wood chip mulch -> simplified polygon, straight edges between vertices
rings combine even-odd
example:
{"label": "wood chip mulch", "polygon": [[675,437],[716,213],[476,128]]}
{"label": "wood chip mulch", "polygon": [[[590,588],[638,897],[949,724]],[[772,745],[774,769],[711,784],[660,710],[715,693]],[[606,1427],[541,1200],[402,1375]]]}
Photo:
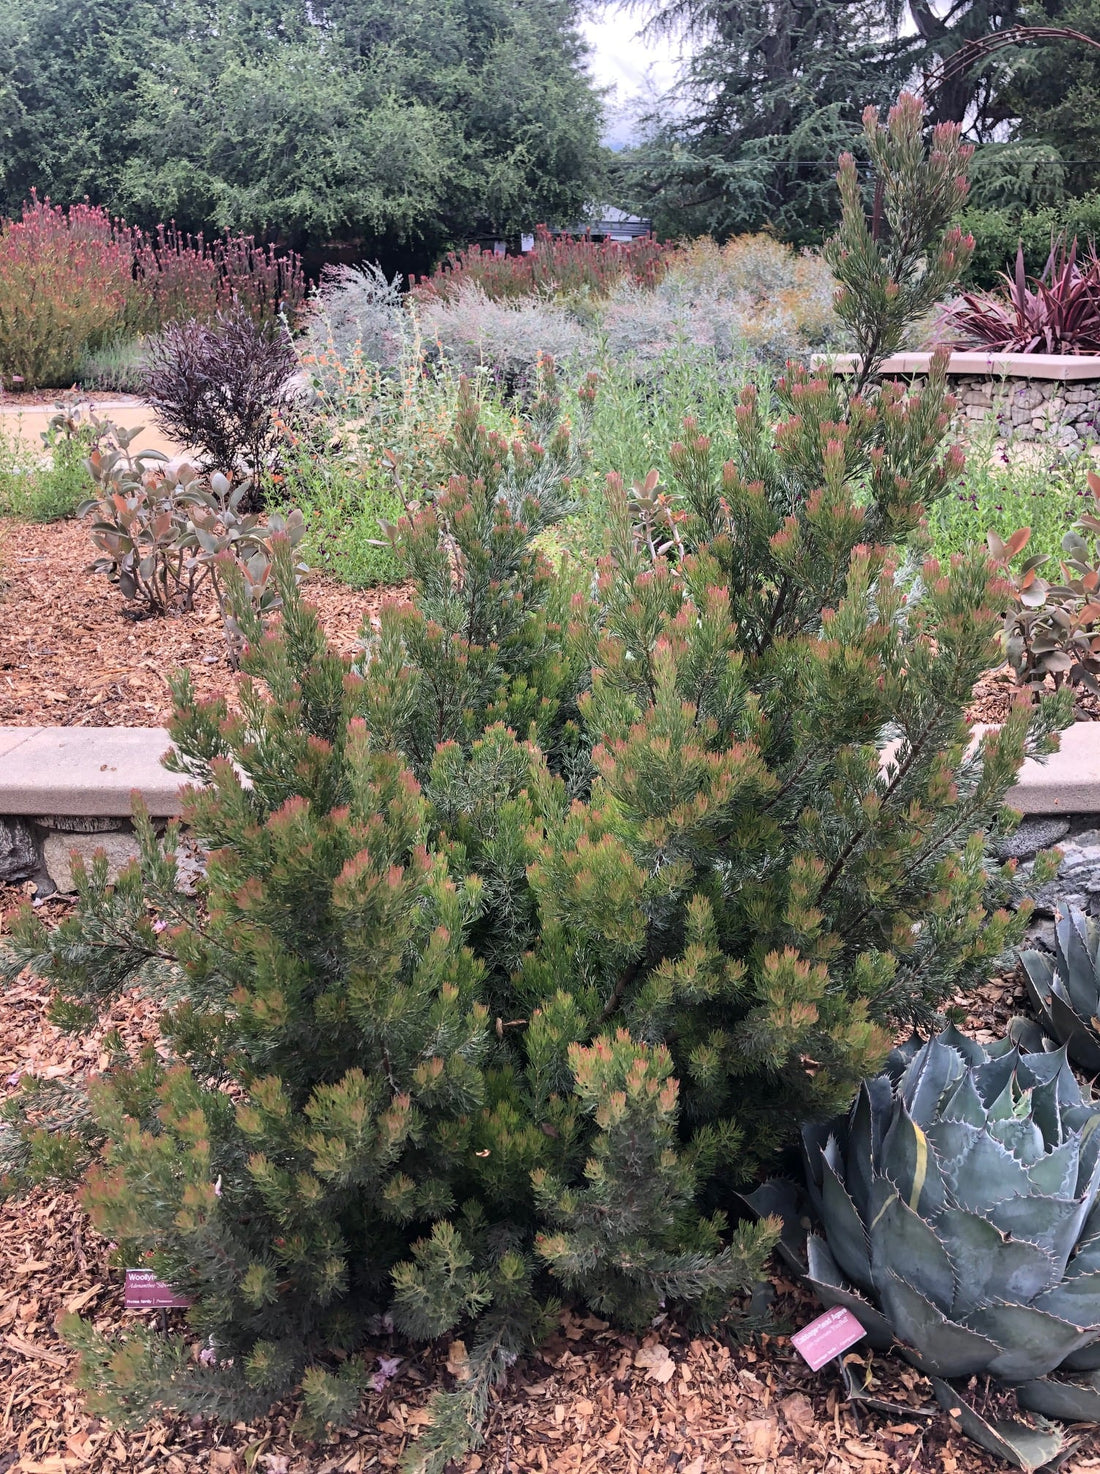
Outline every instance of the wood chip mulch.
{"label": "wood chip mulch", "polygon": [[[135,618],[136,611],[102,575],[88,571],[95,554],[86,526],[73,520],[40,525],[0,520],[0,725],[164,725],[172,711],[167,675],[188,666],[200,697],[226,695],[232,700],[238,678],[229,666],[217,610],[210,592],[200,591],[194,610],[161,618]],[[356,591],[318,572],[306,577],[305,590],[335,648],[346,655],[355,652],[364,621],[375,623],[382,604],[407,593],[403,585]],[[1001,722],[1019,694],[1011,671],[1005,666],[980,678],[969,715],[975,722]],[[1080,689],[1076,702],[1076,720],[1100,720],[1100,699]]]}
{"label": "wood chip mulch", "polygon": [[[89,572],[95,553],[87,528],[76,520],[40,525],[0,521],[0,726],[164,726],[173,711],[167,676],[179,668],[189,667],[200,698],[234,694],[238,677],[229,667],[220,618],[211,592],[200,589],[193,611],[156,618],[135,618],[135,609],[102,574]],[[317,573],[306,578],[306,598],[316,607],[334,647],[346,655],[355,651],[364,621],[376,621],[381,605],[401,592],[396,588],[356,590]]]}
{"label": "wood chip mulch", "polygon": [[[1002,1465],[957,1433],[934,1405],[927,1382],[898,1358],[851,1353],[853,1373],[889,1410],[872,1410],[846,1401],[834,1367],[812,1374],[795,1354],[785,1333],[807,1323],[819,1309],[810,1295],[778,1274],[772,1279],[771,1331],[741,1345],[734,1335],[692,1336],[670,1320],[639,1337],[617,1332],[596,1317],[564,1312],[559,1330],[538,1355],[515,1367],[508,1386],[494,1396],[485,1445],[450,1470],[510,1474],[634,1474],[675,1470],[677,1474],[889,1474],[993,1474]],[[425,1405],[434,1386],[451,1385],[462,1364],[461,1346],[426,1350],[386,1340],[366,1355],[399,1359],[396,1374],[380,1391],[368,1393],[353,1424],[325,1444],[307,1442],[294,1430],[294,1408],[279,1405],[261,1422],[228,1425],[170,1416],[133,1433],[117,1431],[90,1414],[72,1383],[72,1356],[54,1328],[59,1314],[78,1311],[106,1332],[120,1328],[137,1313],[124,1311],[120,1270],[109,1264],[109,1249],[68,1192],[44,1189],[0,1205],[0,1474],[119,1474],[123,1471],[156,1471],[160,1474],[315,1474],[392,1469],[426,1418]],[[25,974],[5,996],[0,1021],[0,1100],[17,1089],[21,1074],[76,1081],[104,1066],[103,1035],[113,1028],[131,1052],[158,1041],[156,1007],[136,992],[121,997],[90,1036],[76,1039],[47,1023],[48,989]],[[995,979],[971,997],[967,1026],[979,1034],[995,1032],[1018,1007],[1016,978]],[[1100,1470],[1100,1436],[1085,1430],[1071,1465],[1075,1471]],[[63,915],[67,902],[46,902],[46,917]],[[184,1329],[183,1312],[172,1311],[173,1330]]]}
{"label": "wood chip mulch", "polygon": [[[1003,722],[1013,706],[1020,698],[1020,690],[1011,667],[1005,665],[983,675],[976,684],[968,714],[970,720],[975,723],[992,724]],[[1100,698],[1081,687],[1076,687],[1074,702],[1074,721],[1079,722],[1100,721]],[[1053,686],[1048,676],[1046,689],[1053,690]]]}

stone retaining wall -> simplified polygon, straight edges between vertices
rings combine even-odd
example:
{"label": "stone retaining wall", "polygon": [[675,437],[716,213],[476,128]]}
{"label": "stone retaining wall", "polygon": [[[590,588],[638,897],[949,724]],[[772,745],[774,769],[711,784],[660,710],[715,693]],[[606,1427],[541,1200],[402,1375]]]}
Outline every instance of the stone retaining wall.
{"label": "stone retaining wall", "polygon": [[99,848],[105,850],[113,875],[139,853],[130,818],[137,793],[157,824],[179,814],[180,778],[166,771],[160,760],[171,744],[168,732],[160,728],[0,727],[0,884],[34,881],[39,896],[73,890],[71,855],[74,850],[88,862]]}
{"label": "stone retaining wall", "polygon": [[[88,861],[102,848],[114,873],[138,854],[130,816],[135,793],[139,794],[156,824],[179,814],[179,779],[165,770],[160,761],[170,741],[163,728],[71,728],[0,728],[0,883],[33,882],[39,896],[72,890],[72,850]],[[1007,800],[1026,817],[1020,827],[1001,847],[1001,858],[1019,860],[1024,878],[1038,850],[1059,845],[1064,851],[1058,878],[1036,895],[1038,925],[1049,923],[1056,901],[1079,905],[1100,917],[1100,722],[1077,723],[1061,734],[1060,750],[1045,761],[1027,760]],[[185,835],[176,856],[185,887],[202,872],[203,856]]]}
{"label": "stone retaining wall", "polygon": [[1069,384],[1046,380],[1016,378],[1000,380],[974,375],[962,375],[952,381],[952,392],[958,397],[960,418],[969,422],[984,422],[994,419],[998,436],[1020,441],[1050,440],[1068,450],[1100,437],[1100,379]]}
{"label": "stone retaining wall", "polygon": [[[1000,436],[1020,441],[1048,440],[1069,450],[1100,438],[1100,357],[1090,356],[966,352],[952,353],[947,370],[950,387],[960,401],[960,417],[964,424],[993,421]],[[917,380],[928,375],[930,353],[899,353],[883,361],[880,377]],[[813,359],[816,365],[830,364],[840,374],[853,373],[859,361],[849,354],[830,359],[821,354]]]}
{"label": "stone retaining wall", "polygon": [[33,879],[38,896],[74,890],[71,857],[75,850],[88,864],[98,849],[104,849],[114,874],[138,855],[138,845],[130,823],[122,819],[53,815],[32,817],[10,816],[0,819],[0,882],[10,884]]}

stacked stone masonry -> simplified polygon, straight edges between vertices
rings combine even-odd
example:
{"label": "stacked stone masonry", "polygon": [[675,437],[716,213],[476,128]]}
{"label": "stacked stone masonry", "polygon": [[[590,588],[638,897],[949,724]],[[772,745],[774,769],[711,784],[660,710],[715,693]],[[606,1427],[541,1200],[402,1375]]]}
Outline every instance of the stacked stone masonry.
{"label": "stacked stone masonry", "polygon": [[1055,381],[1012,378],[998,380],[972,375],[963,375],[952,379],[951,388],[959,402],[959,416],[966,421],[986,422],[993,418],[999,436],[1018,441],[1049,440],[1069,449],[1100,438],[1100,379],[1066,384]]}
{"label": "stacked stone masonry", "polygon": [[[1011,353],[990,354],[962,351],[951,354],[947,369],[949,385],[958,400],[958,415],[964,425],[993,423],[999,436],[1016,441],[1045,441],[1070,450],[1100,439],[1100,357]],[[881,378],[919,382],[928,375],[931,354],[914,352],[897,354],[882,363]],[[852,355],[829,359],[820,355],[814,363],[830,363],[838,373],[853,373],[858,363]]]}

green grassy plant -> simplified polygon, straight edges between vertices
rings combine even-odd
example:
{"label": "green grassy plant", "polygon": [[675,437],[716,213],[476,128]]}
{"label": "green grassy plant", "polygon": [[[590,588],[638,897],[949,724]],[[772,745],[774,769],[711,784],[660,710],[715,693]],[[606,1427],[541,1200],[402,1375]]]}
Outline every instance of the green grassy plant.
{"label": "green grassy plant", "polygon": [[140,394],[143,386],[143,377],[146,365],[144,347],[141,339],[120,337],[112,339],[94,350],[84,352],[77,368],[77,380],[85,391]]}
{"label": "green grassy plant", "polygon": [[76,508],[91,492],[93,484],[84,463],[90,447],[87,434],[74,436],[52,435],[46,456],[13,434],[0,427],[0,515],[24,521],[44,523],[71,516]]}
{"label": "green grassy plant", "polygon": [[1029,552],[1059,555],[1062,537],[1092,502],[1086,479],[1092,463],[1088,455],[1071,455],[1053,446],[1035,442],[1011,448],[988,433],[969,442],[965,468],[954,489],[934,507],[928,520],[935,554],[942,559],[973,544],[983,544],[990,529],[1006,540],[1018,527],[1032,528]]}
{"label": "green grassy plant", "polygon": [[382,522],[396,523],[404,509],[393,482],[377,463],[334,455],[318,457],[304,447],[297,447],[284,459],[284,489],[286,505],[300,509],[308,527],[301,550],[304,561],[356,589],[395,581],[403,575],[384,533]]}
{"label": "green grassy plant", "polygon": [[[683,436],[685,418],[693,418],[703,425],[712,438],[717,454],[726,459],[734,450],[735,411],[744,382],[749,375],[747,360],[744,375],[715,371],[715,365],[703,359],[683,360],[670,355],[651,382],[639,382],[630,371],[611,361],[600,365],[600,383],[592,425],[592,474],[600,483],[609,472],[618,471],[627,483],[644,477],[652,467],[665,467],[670,445]],[[750,376],[763,393],[770,376],[757,368]]]}

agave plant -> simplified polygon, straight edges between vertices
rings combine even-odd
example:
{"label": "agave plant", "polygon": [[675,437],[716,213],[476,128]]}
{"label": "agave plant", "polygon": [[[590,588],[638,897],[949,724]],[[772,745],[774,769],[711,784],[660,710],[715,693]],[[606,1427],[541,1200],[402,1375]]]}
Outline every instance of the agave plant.
{"label": "agave plant", "polygon": [[1027,951],[1021,954],[1029,994],[1038,1017],[1046,1032],[1066,1048],[1071,1058],[1085,1070],[1100,1072],[1100,923],[1071,908],[1067,916],[1058,921],[1055,929],[1056,951],[1054,956],[1036,951]]}
{"label": "agave plant", "polygon": [[[1100,1103],[1083,1094],[1062,1051],[1026,1053],[1011,1038],[987,1048],[950,1028],[926,1044],[893,1051],[884,1074],[865,1081],[848,1118],[803,1130],[808,1186],[821,1231],[810,1236],[805,1249],[805,1274],[826,1306],[844,1305],[861,1321],[873,1345],[884,1348],[899,1340],[908,1359],[937,1379],[987,1374],[1015,1387],[1021,1406],[1051,1415],[1100,1420],[1100,1363]],[[748,1200],[760,1212],[782,1207],[773,1184]],[[1048,1375],[1059,1370],[1085,1375],[1066,1381]],[[954,1406],[958,1395],[939,1384]]]}

